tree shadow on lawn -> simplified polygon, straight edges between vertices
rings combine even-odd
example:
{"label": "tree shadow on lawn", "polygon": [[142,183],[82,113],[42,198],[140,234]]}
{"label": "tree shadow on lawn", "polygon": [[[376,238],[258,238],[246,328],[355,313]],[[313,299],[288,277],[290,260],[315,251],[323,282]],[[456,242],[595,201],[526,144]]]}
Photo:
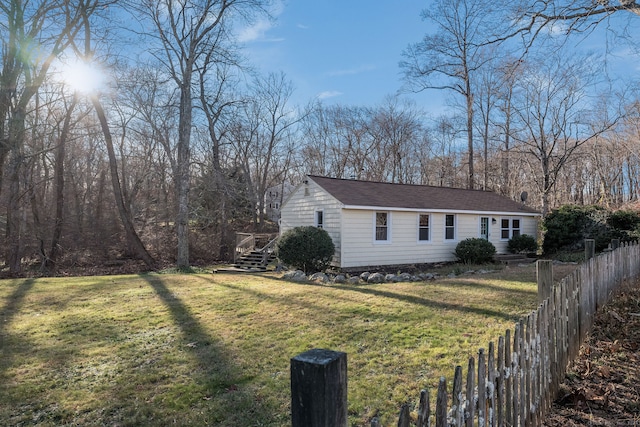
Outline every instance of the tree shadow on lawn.
{"label": "tree shadow on lawn", "polygon": [[234,356],[215,338],[208,333],[191,313],[189,307],[167,287],[160,277],[145,274],[140,276],[153,288],[170,313],[175,324],[179,329],[182,335],[182,345],[186,347],[197,362],[198,369],[194,374],[194,380],[203,388],[206,395],[201,397],[211,409],[211,414],[204,414],[203,425],[218,425],[222,426],[243,425],[272,425],[281,414],[275,414],[273,408],[268,408],[255,396],[251,387],[251,378],[243,375],[241,368],[233,362]]}
{"label": "tree shadow on lawn", "polygon": [[[456,303],[449,303],[416,296],[403,294],[377,289],[370,287],[357,286],[351,287],[339,286],[332,286],[342,290],[367,294],[381,297],[394,299],[412,304],[439,309],[458,311],[462,313],[470,313],[485,316],[504,319],[509,321],[516,320],[519,316],[514,317],[510,314],[486,308],[479,308]],[[319,285],[309,284],[312,286],[327,286],[325,285]]]}
{"label": "tree shadow on lawn", "polygon": [[[35,283],[35,279],[27,279],[22,282],[7,299],[7,302],[0,312],[0,349],[2,352],[4,358],[11,357],[13,353],[5,344],[5,337],[9,335],[7,331],[11,324],[13,319],[20,309],[24,299],[28,292],[31,290]],[[7,367],[11,366],[11,360],[3,360],[3,366]]]}
{"label": "tree shadow on lawn", "polygon": [[[48,422],[79,425],[100,423],[126,425],[162,424],[235,426],[240,425],[277,425],[282,416],[257,398],[251,387],[251,378],[244,376],[239,366],[233,363],[233,357],[199,322],[190,312],[190,308],[173,293],[158,276],[140,275],[150,286],[166,308],[179,335],[177,340],[171,339],[170,328],[149,327],[137,331],[118,327],[118,321],[106,316],[94,318],[87,313],[64,313],[59,324],[46,324],[43,328],[51,329],[54,338],[50,345],[41,343],[36,347],[29,337],[12,333],[11,323],[23,308],[25,298],[36,282],[32,279],[23,281],[7,298],[0,312],[0,379],[3,383],[7,370],[20,367],[22,355],[41,359],[43,370],[40,380],[28,372],[26,382],[13,378],[6,378],[13,386],[0,388],[0,396],[5,396],[0,403],[0,424]],[[186,360],[192,370],[185,375],[183,369],[169,370],[176,363],[185,363],[179,354],[189,354]],[[85,393],[90,401],[77,401],[83,408],[79,413],[69,404]],[[72,299],[55,300],[54,307],[67,307]],[[163,361],[163,346],[167,346],[168,361]],[[38,385],[41,379],[48,385],[44,390]],[[83,353],[98,353],[89,360]],[[112,353],[105,352],[104,348],[112,348]],[[144,354],[150,348],[154,354]],[[76,357],[84,361],[77,365]]]}
{"label": "tree shadow on lawn", "polygon": [[[504,319],[510,321],[518,320],[521,317],[495,310],[480,308],[459,304],[449,303],[437,300],[429,299],[417,296],[391,292],[374,288],[375,285],[347,285],[319,284],[312,282],[296,282],[296,285],[323,288],[331,288],[347,292],[351,292],[362,293],[379,297],[394,299],[412,304],[439,309],[458,311],[462,313],[469,313]],[[272,295],[260,292],[255,290],[233,285],[219,283],[209,279],[211,283],[218,286],[222,286],[248,293],[261,298],[277,299]],[[295,301],[291,298],[282,297],[281,300],[310,308],[314,308],[320,311],[326,311],[327,307],[314,307],[309,304],[299,301]],[[285,279],[274,279],[275,280],[281,280],[288,283]]]}

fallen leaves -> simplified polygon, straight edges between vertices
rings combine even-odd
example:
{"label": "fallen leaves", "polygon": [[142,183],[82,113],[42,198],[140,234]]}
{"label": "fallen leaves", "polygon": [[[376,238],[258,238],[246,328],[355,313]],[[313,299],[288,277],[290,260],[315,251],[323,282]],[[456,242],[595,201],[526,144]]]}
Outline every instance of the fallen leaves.
{"label": "fallen leaves", "polygon": [[560,394],[543,425],[550,427],[587,425],[596,426],[625,426],[640,425],[640,386],[637,381],[640,376],[640,356],[638,352],[640,345],[640,313],[637,313],[640,299],[640,281],[629,286],[596,315],[595,326],[586,343],[582,346],[578,359],[571,365]]}

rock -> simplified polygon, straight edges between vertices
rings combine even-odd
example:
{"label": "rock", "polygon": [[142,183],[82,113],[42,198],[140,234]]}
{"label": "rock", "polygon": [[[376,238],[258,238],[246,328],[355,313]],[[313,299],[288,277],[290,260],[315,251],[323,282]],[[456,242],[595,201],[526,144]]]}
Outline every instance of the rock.
{"label": "rock", "polygon": [[384,277],[384,281],[388,283],[394,283],[399,281],[397,276],[393,274],[386,274]]}
{"label": "rock", "polygon": [[290,271],[284,274],[283,278],[286,280],[294,281],[295,282],[299,282],[306,281],[307,277],[303,271],[299,270],[294,270],[296,271]]}
{"label": "rock", "polygon": [[362,272],[359,277],[362,281],[367,282],[369,277],[371,273],[369,272]]}
{"label": "rock", "polygon": [[383,274],[379,273],[374,273],[370,275],[369,275],[367,279],[367,283],[371,283],[375,284],[382,283],[385,281],[385,277]]}
{"label": "rock", "polygon": [[313,282],[324,283],[325,283],[329,282],[329,278],[326,274],[321,272],[317,272],[312,275],[307,279],[311,281]]}
{"label": "rock", "polygon": [[360,277],[356,276],[354,276],[347,279],[347,281],[348,284],[353,284],[353,285],[361,283],[360,282]]}
{"label": "rock", "polygon": [[[338,284],[346,283],[347,279],[345,275],[341,274],[337,274],[339,275],[336,275],[334,279],[333,278],[334,283],[340,283]],[[358,279],[359,281],[359,278]]]}
{"label": "rock", "polygon": [[400,281],[404,282],[408,282],[415,281],[415,277],[408,273],[401,273],[399,277]]}

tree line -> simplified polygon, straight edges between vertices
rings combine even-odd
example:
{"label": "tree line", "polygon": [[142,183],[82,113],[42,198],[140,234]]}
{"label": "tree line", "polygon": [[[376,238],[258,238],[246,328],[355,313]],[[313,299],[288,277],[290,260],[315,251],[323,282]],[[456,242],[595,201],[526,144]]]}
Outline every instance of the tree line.
{"label": "tree line", "polygon": [[[568,33],[620,12],[635,11],[632,5],[584,2],[563,3],[574,15],[504,5],[479,0],[435,1],[423,17],[437,28],[403,51],[404,91],[443,90],[450,95],[451,107],[447,113],[435,116],[402,94],[390,94],[375,105],[328,105],[313,99],[304,105],[293,104],[294,86],[284,73],[259,73],[244,57],[235,30],[270,14],[271,0],[148,0],[132,2],[113,0],[10,0],[0,5],[2,45],[0,71],[0,222],[5,232],[0,249],[6,273],[17,276],[27,268],[47,274],[61,273],[66,268],[98,265],[129,258],[140,260],[143,269],[173,264],[180,268],[232,258],[236,231],[277,231],[277,224],[268,215],[267,194],[284,183],[297,184],[305,174],[390,182],[487,189],[518,200],[524,190],[529,194],[528,202],[545,213],[564,203],[622,205],[638,199],[640,106],[633,90],[633,80],[623,87],[601,79],[602,55],[580,55],[561,37],[541,30],[555,22],[570,22]],[[85,73],[107,75],[102,84],[87,91],[69,79],[74,62],[95,67]],[[521,13],[520,19],[504,19],[506,13]]]}

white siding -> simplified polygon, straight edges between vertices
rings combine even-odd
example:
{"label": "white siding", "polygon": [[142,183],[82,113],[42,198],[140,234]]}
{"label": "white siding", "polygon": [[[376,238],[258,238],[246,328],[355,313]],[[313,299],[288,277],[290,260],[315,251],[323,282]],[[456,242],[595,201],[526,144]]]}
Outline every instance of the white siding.
{"label": "white siding", "polygon": [[[462,240],[480,236],[480,216],[489,216],[489,239],[496,247],[497,253],[506,253],[507,241],[500,240],[500,217],[490,215],[468,214],[455,214],[456,238],[452,240],[445,240],[445,213],[430,213],[430,240],[426,242],[418,240],[418,215],[423,212],[390,211],[390,242],[376,242],[374,235],[375,210],[343,209],[343,241],[341,247],[341,268],[357,267],[453,261],[456,259],[454,253],[456,245]],[[531,217],[521,217],[521,233],[536,236],[537,220]],[[494,216],[497,224],[491,223]]]}
{"label": "white siding", "polygon": [[341,252],[341,204],[334,198],[328,194],[310,180],[307,184],[302,184],[298,186],[284,203],[281,209],[280,232],[281,233],[298,226],[315,226],[315,213],[318,209],[323,211],[324,228],[332,239],[336,248],[336,256],[334,259],[334,263],[339,266],[340,262],[339,256]]}
{"label": "white siding", "polygon": [[[397,211],[382,209],[378,212],[389,212],[389,241],[375,242],[375,210],[367,209],[348,209],[318,186],[310,179],[307,184],[300,184],[284,203],[281,212],[280,229],[281,233],[298,226],[315,226],[315,211],[323,210],[324,228],[331,237],[336,247],[335,265],[344,268],[389,265],[431,263],[455,260],[455,247],[462,240],[473,237],[480,237],[480,217],[489,217],[489,239],[494,245],[499,254],[506,253],[508,240],[501,239],[501,218],[521,218],[521,234],[537,235],[537,217],[520,217],[516,215],[483,214],[479,213],[455,213],[455,240],[445,240],[445,215],[451,213],[433,212]],[[419,241],[418,235],[419,214],[430,214],[430,241]]]}

